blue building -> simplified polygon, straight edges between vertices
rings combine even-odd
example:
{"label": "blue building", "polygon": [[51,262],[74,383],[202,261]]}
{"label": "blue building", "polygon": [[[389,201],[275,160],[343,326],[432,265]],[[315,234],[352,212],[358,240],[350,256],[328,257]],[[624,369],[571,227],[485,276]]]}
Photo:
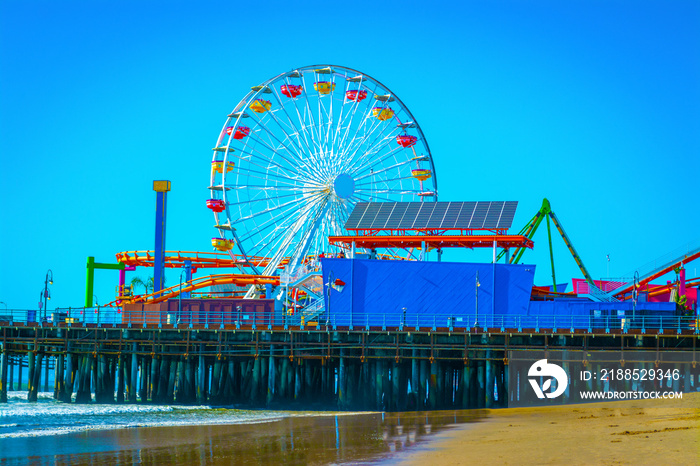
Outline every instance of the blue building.
{"label": "blue building", "polygon": [[365,327],[444,328],[487,328],[492,327],[515,328],[619,328],[634,317],[637,326],[642,326],[642,319],[670,317],[675,316],[676,304],[670,303],[595,302],[585,298],[561,299],[550,301],[531,301],[535,266],[526,264],[462,263],[324,258],[322,262],[323,296],[325,311],[319,318],[319,322],[337,326],[360,328]]}

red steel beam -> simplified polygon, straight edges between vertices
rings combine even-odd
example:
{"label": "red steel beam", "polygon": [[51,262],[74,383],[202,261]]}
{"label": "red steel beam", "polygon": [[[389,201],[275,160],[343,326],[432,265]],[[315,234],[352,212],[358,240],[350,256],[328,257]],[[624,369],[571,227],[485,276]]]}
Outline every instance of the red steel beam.
{"label": "red steel beam", "polygon": [[522,247],[533,248],[534,244],[532,240],[522,235],[412,235],[386,236],[329,236],[329,244],[349,248],[354,242],[356,247],[372,249],[381,248],[413,248],[420,247],[425,243],[426,247],[435,248],[450,248],[454,247],[473,248],[492,248],[495,240],[497,248],[509,248]]}
{"label": "red steel beam", "polygon": [[[695,254],[680,257],[670,264],[651,275],[645,277],[641,277],[639,284],[640,288],[655,279],[670,272],[682,264],[687,264],[699,258],[700,258],[700,252],[696,252]],[[615,297],[619,298],[625,294],[631,292],[635,288],[633,283],[626,286],[618,288],[613,291]]]}

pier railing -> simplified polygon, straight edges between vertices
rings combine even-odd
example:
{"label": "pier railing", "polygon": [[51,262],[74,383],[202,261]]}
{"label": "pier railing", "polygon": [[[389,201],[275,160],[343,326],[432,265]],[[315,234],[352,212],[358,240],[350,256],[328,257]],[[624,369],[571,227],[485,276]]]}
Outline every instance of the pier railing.
{"label": "pier railing", "polygon": [[161,311],[125,312],[118,308],[85,307],[81,308],[61,308],[44,313],[37,310],[9,309],[0,314],[0,326],[54,327],[171,328],[249,328],[262,330],[282,327],[309,330],[332,330],[343,329],[359,331],[395,330],[402,331],[429,331],[511,333],[635,333],[646,334],[655,333],[700,334],[699,317],[662,314],[638,313],[634,315],[620,313],[605,315],[498,315],[447,313],[433,314],[396,311],[370,315],[329,312],[320,307],[311,313],[301,311],[293,316],[284,311],[267,312],[245,311],[196,313],[184,312],[165,313]]}

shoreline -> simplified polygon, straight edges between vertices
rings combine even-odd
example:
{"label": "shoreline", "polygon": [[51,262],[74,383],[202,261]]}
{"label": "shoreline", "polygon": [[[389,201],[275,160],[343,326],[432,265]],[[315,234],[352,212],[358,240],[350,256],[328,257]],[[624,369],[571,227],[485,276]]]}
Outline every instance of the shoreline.
{"label": "shoreline", "polygon": [[442,466],[469,464],[558,464],[577,465],[600,464],[700,464],[700,393],[684,393],[682,400],[636,400],[575,404],[550,407],[490,409],[482,422],[456,426],[441,433],[419,449],[395,455],[382,463],[414,465],[438,463]]}
{"label": "shoreline", "polygon": [[657,463],[700,464],[700,393],[685,393],[682,400],[642,400],[590,403],[531,408],[390,413],[371,412],[294,411],[280,417],[241,423],[144,426],[109,429],[92,429],[64,434],[35,437],[7,438],[0,440],[0,454],[3,464],[50,464],[67,463],[112,464],[116,463],[187,464],[205,459],[208,464],[252,463],[261,464],[280,462],[287,464],[430,464],[438,462],[443,466],[484,462],[504,464],[640,464]]}
{"label": "shoreline", "polygon": [[368,412],[296,411],[271,419],[237,423],[175,425],[86,430],[57,435],[5,438],[0,440],[0,457],[3,464],[15,465],[92,464],[179,464],[184,465],[204,463],[217,465],[230,464],[333,464],[337,463],[370,464],[392,457],[395,453],[412,449],[418,443],[422,444],[435,434],[456,423],[474,422],[484,416],[483,410],[394,413]]}

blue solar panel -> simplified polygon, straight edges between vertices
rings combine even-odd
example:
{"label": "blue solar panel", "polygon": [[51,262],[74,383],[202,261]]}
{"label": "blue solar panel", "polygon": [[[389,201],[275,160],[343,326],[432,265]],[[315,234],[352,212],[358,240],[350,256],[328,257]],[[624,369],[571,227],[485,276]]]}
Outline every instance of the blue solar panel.
{"label": "blue solar panel", "polygon": [[443,219],[442,224],[442,228],[449,229],[454,228],[464,204],[463,202],[449,202],[445,213]]}
{"label": "blue solar panel", "polygon": [[492,229],[497,228],[503,207],[505,203],[503,202],[491,202],[488,207],[488,209],[484,220],[483,227],[484,228]]}
{"label": "blue solar panel", "polygon": [[356,204],[345,225],[345,229],[352,230],[374,229],[379,230],[457,229],[466,230],[505,230],[511,227],[517,206],[517,201],[483,201],[471,202],[364,202]]}
{"label": "blue solar panel", "polygon": [[477,202],[476,206],[472,215],[469,228],[476,229],[482,229],[491,203],[485,202]]}
{"label": "blue solar panel", "polygon": [[362,218],[366,210],[368,203],[366,202],[358,202],[349,216],[346,222],[346,228],[352,229],[357,228],[358,223]]}
{"label": "blue solar panel", "polygon": [[455,221],[454,228],[463,229],[470,229],[471,222],[477,202],[463,202],[462,207],[458,216]]}
{"label": "blue solar panel", "polygon": [[399,202],[394,204],[394,208],[391,213],[385,225],[385,229],[397,229],[406,212],[406,210],[409,204],[408,202]]}
{"label": "blue solar panel", "polygon": [[396,203],[381,203],[380,208],[375,218],[373,228],[380,229],[386,228],[386,224],[391,214],[395,207]]}
{"label": "blue solar panel", "polygon": [[425,224],[427,228],[433,228],[437,229],[442,228],[444,218],[448,207],[450,203],[444,202],[430,204],[434,204],[431,214],[429,218]]}
{"label": "blue solar panel", "polygon": [[507,201],[504,206],[504,208],[499,219],[499,224],[506,224],[511,225],[514,218],[517,207],[517,202],[511,201]]}
{"label": "blue solar panel", "polygon": [[409,203],[407,207],[406,206],[406,211],[399,225],[398,229],[410,229],[414,228],[415,220],[419,212],[422,203]]}
{"label": "blue solar panel", "polygon": [[373,202],[368,204],[365,211],[363,216],[359,221],[356,228],[361,229],[369,229],[373,228],[374,221],[382,203],[375,203]]}
{"label": "blue solar panel", "polygon": [[420,205],[420,209],[417,214],[414,221],[413,228],[425,228],[434,208],[434,203],[417,203]]}

